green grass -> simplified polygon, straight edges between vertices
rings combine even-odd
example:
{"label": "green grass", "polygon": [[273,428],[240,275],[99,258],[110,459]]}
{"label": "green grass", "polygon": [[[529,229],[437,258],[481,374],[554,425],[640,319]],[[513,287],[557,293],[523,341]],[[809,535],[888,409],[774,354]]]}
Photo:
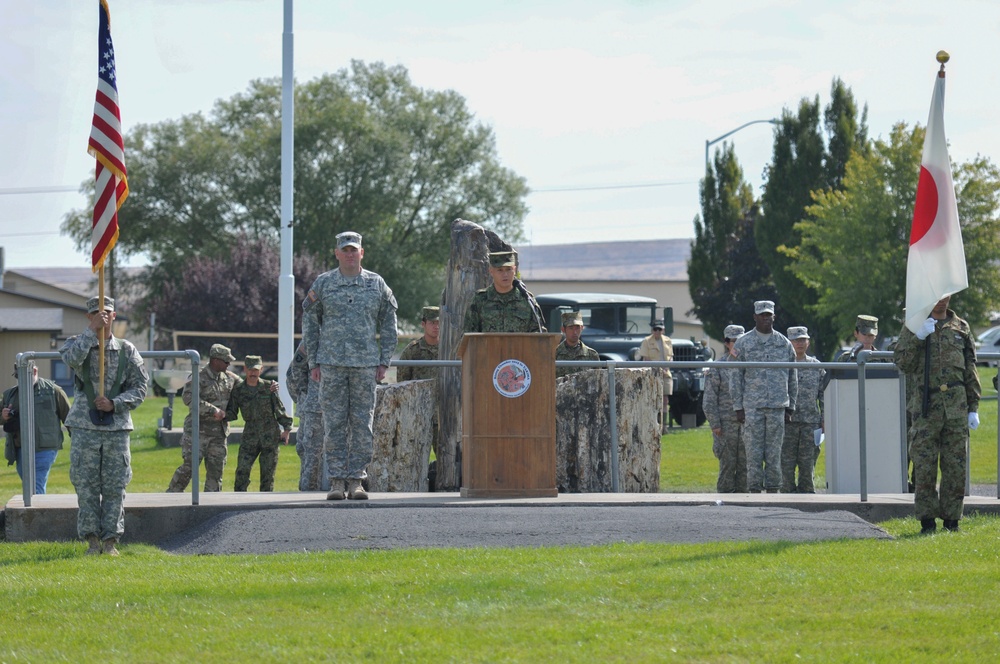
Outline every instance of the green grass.
{"label": "green grass", "polygon": [[989,516],[963,520],[963,532],[920,537],[913,519],[883,524],[898,539],[806,543],[730,542],[694,545],[626,544],[590,547],[410,550],[284,554],[268,556],[173,556],[144,545],[125,546],[121,559],[84,557],[82,543],[0,544],[0,592],[4,599],[0,620],[0,661],[288,661],[470,662],[829,661],[993,661],[1000,648],[995,600],[1000,589],[1000,520]]}

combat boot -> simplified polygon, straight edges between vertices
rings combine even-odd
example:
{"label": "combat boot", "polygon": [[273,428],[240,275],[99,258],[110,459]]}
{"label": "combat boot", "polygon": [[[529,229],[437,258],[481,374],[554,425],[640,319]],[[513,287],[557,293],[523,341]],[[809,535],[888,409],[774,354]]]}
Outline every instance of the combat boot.
{"label": "combat boot", "polygon": [[94,534],[89,534],[86,538],[89,545],[86,555],[97,555],[101,553],[100,541],[98,535]]}
{"label": "combat boot", "polygon": [[345,500],[345,480],[341,479],[331,479],[330,482],[331,487],[326,498],[328,500]]}
{"label": "combat boot", "polygon": [[119,556],[119,552],[116,548],[117,539],[113,538],[108,539],[104,540],[102,549],[101,553],[111,556],[115,557]]}
{"label": "combat boot", "polygon": [[925,518],[920,521],[921,525],[921,529],[920,534],[933,534],[936,530],[936,520],[933,518]]}
{"label": "combat boot", "polygon": [[958,520],[953,520],[945,519],[943,521],[943,525],[946,530],[953,532],[959,532],[959,524]]}
{"label": "combat boot", "polygon": [[353,500],[368,500],[368,495],[362,485],[362,479],[349,479],[348,499]]}

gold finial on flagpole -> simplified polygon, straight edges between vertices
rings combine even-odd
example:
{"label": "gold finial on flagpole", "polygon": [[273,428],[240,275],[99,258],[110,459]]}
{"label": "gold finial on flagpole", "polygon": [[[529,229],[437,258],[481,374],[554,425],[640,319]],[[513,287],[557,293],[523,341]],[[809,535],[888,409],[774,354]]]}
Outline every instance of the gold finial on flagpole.
{"label": "gold finial on flagpole", "polygon": [[950,56],[948,52],[943,50],[939,50],[936,55],[936,60],[940,63],[940,67],[939,71],[938,76],[943,78],[945,75],[945,64],[950,60]]}

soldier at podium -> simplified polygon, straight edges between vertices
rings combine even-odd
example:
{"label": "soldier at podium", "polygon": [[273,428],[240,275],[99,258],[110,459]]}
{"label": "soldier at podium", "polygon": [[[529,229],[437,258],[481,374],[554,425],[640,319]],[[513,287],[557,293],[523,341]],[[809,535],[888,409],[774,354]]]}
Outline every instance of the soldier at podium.
{"label": "soldier at podium", "polygon": [[517,262],[517,254],[514,250],[489,253],[489,272],[494,284],[476,292],[464,318],[463,332],[502,333],[525,333],[546,332],[542,319],[541,310],[533,295],[528,291],[520,280],[515,278]]}

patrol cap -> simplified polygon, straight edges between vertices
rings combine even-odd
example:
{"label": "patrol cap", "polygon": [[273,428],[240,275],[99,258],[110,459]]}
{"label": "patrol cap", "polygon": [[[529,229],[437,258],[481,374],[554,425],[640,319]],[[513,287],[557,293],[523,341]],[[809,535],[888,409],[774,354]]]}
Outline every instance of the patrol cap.
{"label": "patrol cap", "polygon": [[489,255],[490,267],[496,268],[510,266],[516,266],[517,251],[501,251],[499,252],[490,252]]}
{"label": "patrol cap", "polygon": [[342,249],[348,246],[353,246],[359,249],[362,248],[362,238],[361,234],[350,231],[343,232],[336,235],[337,245],[337,249]]}
{"label": "patrol cap", "polygon": [[856,323],[856,330],[862,334],[871,334],[878,335],[878,318],[870,315],[858,315]]}
{"label": "patrol cap", "polygon": [[665,328],[664,319],[657,319],[652,322],[651,329],[655,330],[657,329],[664,330]]}
{"label": "patrol cap", "polygon": [[245,368],[250,369],[255,369],[262,368],[263,362],[261,356],[253,355],[248,355],[245,357],[244,364]]}
{"label": "patrol cap", "polygon": [[803,339],[810,339],[808,332],[807,327],[803,326],[796,326],[787,328],[787,335],[789,340]]}
{"label": "patrol cap", "polygon": [[756,301],[754,304],[755,314],[771,313],[774,314],[775,308],[774,301],[766,300],[761,301]]}
{"label": "patrol cap", "polygon": [[220,359],[230,363],[236,361],[236,359],[232,354],[229,348],[221,344],[213,344],[210,349],[209,355],[210,359]]}
{"label": "patrol cap", "polygon": [[[98,305],[99,297],[97,296],[93,296],[87,302],[87,309],[88,313],[96,313],[100,309]],[[105,296],[104,299],[104,305],[103,309],[107,311],[115,311],[115,301],[111,297]]]}
{"label": "patrol cap", "polygon": [[744,334],[745,330],[743,326],[737,325],[729,325],[725,327],[724,334],[724,339],[731,339],[735,340]]}
{"label": "patrol cap", "polygon": [[566,327],[577,325],[584,325],[582,314],[578,311],[570,311],[561,313],[561,326]]}
{"label": "patrol cap", "polygon": [[440,314],[440,308],[437,306],[426,306],[422,308],[422,321],[434,321],[439,320]]}

